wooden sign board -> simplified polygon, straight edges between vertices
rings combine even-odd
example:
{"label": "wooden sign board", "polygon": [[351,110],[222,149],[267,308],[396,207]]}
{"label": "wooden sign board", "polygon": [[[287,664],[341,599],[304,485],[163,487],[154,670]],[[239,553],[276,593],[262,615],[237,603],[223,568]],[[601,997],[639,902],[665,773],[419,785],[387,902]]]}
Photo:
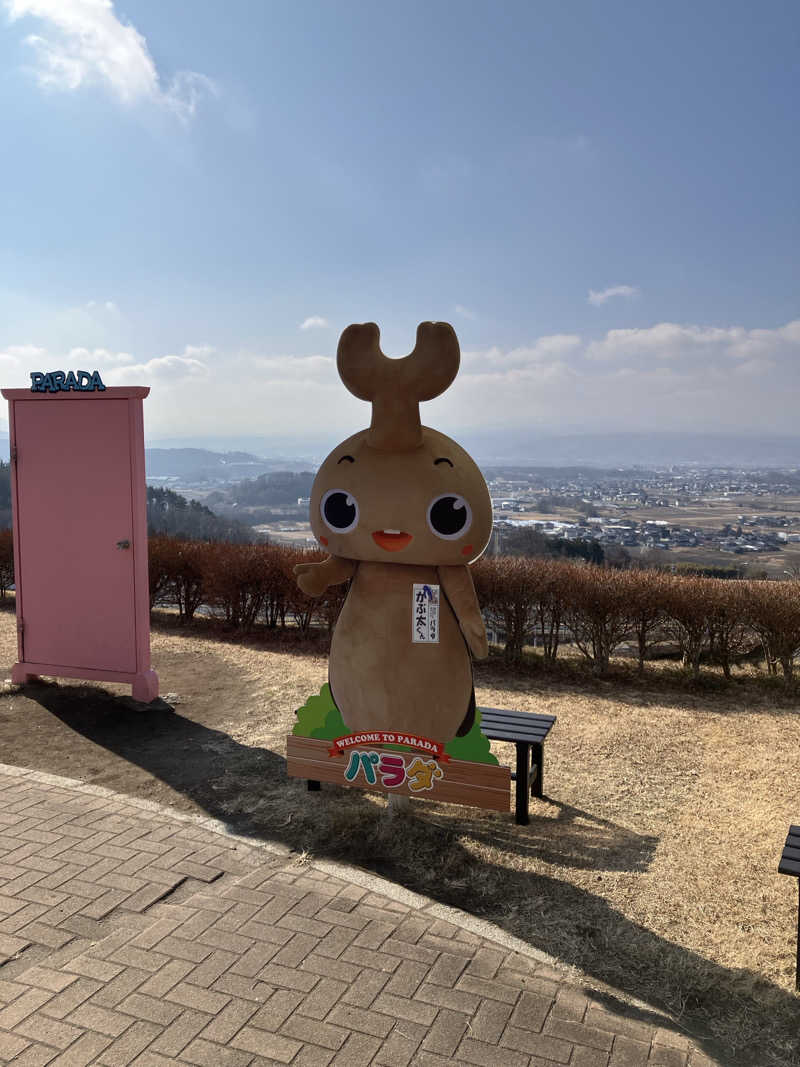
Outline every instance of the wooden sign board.
{"label": "wooden sign board", "polygon": [[350,746],[339,753],[332,741],[289,734],[287,738],[287,774],[291,777],[328,782],[346,787],[427,799],[506,812],[510,810],[510,768],[501,766],[430,755],[423,751],[399,751],[395,748],[377,743]]}

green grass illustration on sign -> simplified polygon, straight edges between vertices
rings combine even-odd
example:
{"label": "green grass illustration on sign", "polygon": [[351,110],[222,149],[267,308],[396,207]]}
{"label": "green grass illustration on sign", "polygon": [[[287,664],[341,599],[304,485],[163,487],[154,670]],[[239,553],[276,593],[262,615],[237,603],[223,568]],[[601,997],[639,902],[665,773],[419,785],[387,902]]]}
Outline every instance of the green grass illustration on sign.
{"label": "green grass illustration on sign", "polygon": [[[338,708],[335,704],[328,683],[322,686],[319,694],[311,696],[301,708],[296,712],[298,721],[293,730],[293,735],[323,740],[332,740],[346,735],[351,732],[345,724]],[[445,752],[454,759],[494,765],[499,765],[496,757],[491,753],[489,740],[480,732],[480,709],[476,709],[475,721],[469,733],[463,737],[456,737],[445,745]],[[401,751],[410,751],[409,746],[387,745],[386,748]]]}

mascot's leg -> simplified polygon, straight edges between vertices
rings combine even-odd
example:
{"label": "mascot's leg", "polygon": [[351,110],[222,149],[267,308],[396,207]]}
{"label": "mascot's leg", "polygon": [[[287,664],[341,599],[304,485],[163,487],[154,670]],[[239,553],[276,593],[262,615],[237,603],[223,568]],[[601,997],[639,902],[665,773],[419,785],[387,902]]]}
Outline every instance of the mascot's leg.
{"label": "mascot's leg", "polygon": [[461,737],[466,736],[474,726],[476,705],[475,699],[474,686],[472,686],[468,707],[463,722],[457,731],[456,736]]}

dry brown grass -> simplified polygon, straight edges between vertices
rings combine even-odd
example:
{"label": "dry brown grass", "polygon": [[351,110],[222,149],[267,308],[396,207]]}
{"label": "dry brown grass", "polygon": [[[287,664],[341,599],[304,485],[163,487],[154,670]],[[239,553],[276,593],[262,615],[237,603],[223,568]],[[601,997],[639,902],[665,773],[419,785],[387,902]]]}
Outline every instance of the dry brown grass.
{"label": "dry brown grass", "polygon": [[[618,663],[610,680],[597,680],[570,662],[545,675],[533,659],[524,673],[507,674],[497,659],[477,668],[477,703],[555,714],[559,717],[546,747],[545,790],[550,800],[531,802],[531,825],[516,827],[513,816],[416,801],[404,819],[386,819],[384,798],[332,788],[308,796],[301,782],[286,779],[281,758],[296,708],[326,680],[325,642],[302,649],[267,638],[245,642],[224,636],[201,621],[186,629],[159,623],[152,637],[153,658],[165,693],[178,688],[180,722],[191,720],[210,686],[221,702],[213,731],[202,727],[202,745],[218,755],[217,771],[195,790],[173,784],[163,799],[180,807],[204,809],[259,837],[282,840],[296,849],[360,864],[443,901],[480,915],[588,975],[591,984],[642,999],[671,1013],[698,1042],[714,1037],[726,1051],[720,1063],[800,1065],[800,1000],[793,992],[797,886],[776,870],[789,822],[800,822],[800,718],[796,697],[740,671],[734,685],[719,689],[714,674],[699,688],[689,686],[679,669],[667,664],[640,681],[630,665]],[[113,788],[159,796],[145,777],[126,777],[123,765],[111,772],[102,762],[96,773],[81,776]],[[9,665],[15,656],[13,615],[0,614],[0,649]],[[30,754],[31,764],[70,774],[42,751]],[[496,746],[497,755],[512,761],[511,746]],[[148,756],[122,754],[148,769]],[[69,766],[82,773],[74,745]]]}

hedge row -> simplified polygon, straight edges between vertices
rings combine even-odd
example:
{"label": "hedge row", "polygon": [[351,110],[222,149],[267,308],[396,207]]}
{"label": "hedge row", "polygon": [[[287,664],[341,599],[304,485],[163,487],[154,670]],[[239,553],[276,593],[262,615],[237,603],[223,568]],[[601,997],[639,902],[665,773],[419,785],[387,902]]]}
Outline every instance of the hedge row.
{"label": "hedge row", "polygon": [[668,642],[679,649],[686,667],[697,678],[703,658],[719,665],[729,678],[732,664],[753,653],[762,651],[769,673],[776,674],[779,666],[787,680],[792,678],[794,657],[800,650],[800,581],[734,581],[694,576],[678,576],[650,570],[604,568],[536,558],[505,557],[478,561],[473,570],[478,597],[488,622],[505,635],[505,655],[512,663],[521,657],[523,646],[536,638],[541,643],[545,661],[554,662],[562,634],[567,633],[598,674],[607,671],[611,654],[623,643],[635,644],[640,670],[656,645]]}
{"label": "hedge row", "polygon": [[[687,668],[696,678],[705,659],[718,664],[729,678],[732,664],[754,652],[763,652],[770,674],[781,668],[786,679],[792,678],[794,657],[800,646],[800,582],[731,581],[693,576],[675,576],[649,570],[620,570],[546,558],[504,557],[481,559],[472,569],[479,600],[488,625],[502,640],[507,661],[519,662],[524,646],[536,641],[547,663],[555,662],[561,641],[570,639],[598,673],[607,671],[612,654],[623,643],[634,643],[641,671],[656,645],[668,642],[679,650]],[[259,620],[271,627],[285,626],[288,617],[305,633],[313,623],[331,630],[343,603],[346,586],[333,587],[318,601],[306,597],[296,586],[292,568],[297,562],[322,560],[322,553],[270,545],[250,546],[185,542],[163,537],[150,540],[151,603],[171,603],[183,617],[190,617],[201,603],[232,625],[248,630]]]}
{"label": "hedge row", "polygon": [[248,545],[213,542],[184,541],[166,536],[157,536],[149,538],[150,605],[174,606],[182,619],[190,619],[202,605],[231,626],[247,632],[258,622],[272,628],[285,627],[289,618],[302,633],[307,633],[313,622],[331,631],[347,594],[344,585],[332,587],[320,598],[310,599],[297,586],[293,572],[295,563],[321,561],[325,556],[319,551],[297,550],[275,545]]}
{"label": "hedge row", "polygon": [[[800,652],[800,581],[734,581],[645,570],[621,570],[549,558],[503,557],[481,559],[472,569],[478,596],[487,624],[503,642],[506,660],[519,663],[525,645],[539,644],[546,663],[554,663],[563,640],[572,641],[598,674],[607,671],[612,654],[623,644],[633,643],[641,671],[656,646],[668,643],[679,650],[688,671],[697,678],[703,661],[715,662],[729,678],[732,665],[745,657],[764,657],[769,673],[792,679],[795,656]],[[297,588],[293,573],[295,563],[324,559],[322,552],[276,546],[185,541],[158,535],[149,540],[150,604],[175,607],[182,619],[190,619],[201,607],[235,628],[248,632],[257,624],[284,628],[288,620],[304,634],[314,625],[331,630],[344,601],[346,585],[331,587],[322,598],[310,599]],[[0,531],[0,594],[14,581],[11,531]]]}

